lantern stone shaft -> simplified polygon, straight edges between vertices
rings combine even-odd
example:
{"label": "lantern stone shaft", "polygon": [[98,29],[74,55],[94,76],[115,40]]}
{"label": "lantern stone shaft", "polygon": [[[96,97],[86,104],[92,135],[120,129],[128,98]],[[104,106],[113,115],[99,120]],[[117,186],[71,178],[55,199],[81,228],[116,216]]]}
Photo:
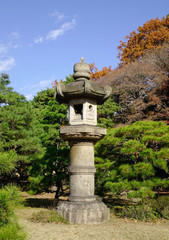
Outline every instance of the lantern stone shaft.
{"label": "lantern stone shaft", "polygon": [[74,65],[74,72],[73,76],[76,81],[65,85],[61,83],[57,85],[55,96],[57,101],[67,103],[69,104],[68,113],[69,126],[60,127],[60,135],[63,140],[69,141],[70,149],[70,164],[69,168],[70,180],[70,193],[68,201],[62,202],[60,204],[57,208],[57,212],[73,224],[94,224],[104,222],[109,219],[109,210],[104,203],[96,199],[94,192],[95,188],[94,177],[96,170],[94,166],[94,144],[106,135],[106,129],[97,126],[97,104],[101,104],[111,95],[111,88],[107,86],[102,88],[94,82],[90,81],[90,69],[89,65],[85,63],[81,58],[81,62]]}

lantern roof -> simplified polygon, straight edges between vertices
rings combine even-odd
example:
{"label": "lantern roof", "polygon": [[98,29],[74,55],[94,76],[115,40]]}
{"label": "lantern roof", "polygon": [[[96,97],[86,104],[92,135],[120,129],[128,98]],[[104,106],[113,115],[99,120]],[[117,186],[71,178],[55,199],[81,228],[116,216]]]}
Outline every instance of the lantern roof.
{"label": "lantern roof", "polygon": [[74,72],[73,77],[75,80],[75,82],[71,82],[67,84],[59,83],[56,87],[55,97],[58,102],[63,103],[69,103],[69,100],[82,98],[83,99],[89,99],[94,100],[98,103],[96,104],[101,104],[111,95],[112,91],[111,87],[107,85],[103,87],[100,86],[100,85],[93,81],[89,80],[90,78],[90,68],[89,64],[85,63],[83,58],[82,57],[80,62],[75,64],[74,67]]}

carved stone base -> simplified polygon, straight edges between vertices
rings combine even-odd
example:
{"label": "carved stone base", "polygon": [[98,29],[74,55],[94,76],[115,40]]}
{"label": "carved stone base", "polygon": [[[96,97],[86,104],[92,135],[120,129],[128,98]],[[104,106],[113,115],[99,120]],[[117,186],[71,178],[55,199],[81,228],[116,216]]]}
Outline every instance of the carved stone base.
{"label": "carved stone base", "polygon": [[104,203],[99,201],[87,202],[71,202],[67,201],[65,202],[61,202],[57,208],[57,212],[66,219],[72,224],[97,224],[102,223],[108,221],[110,217],[110,213],[108,208],[107,207]]}

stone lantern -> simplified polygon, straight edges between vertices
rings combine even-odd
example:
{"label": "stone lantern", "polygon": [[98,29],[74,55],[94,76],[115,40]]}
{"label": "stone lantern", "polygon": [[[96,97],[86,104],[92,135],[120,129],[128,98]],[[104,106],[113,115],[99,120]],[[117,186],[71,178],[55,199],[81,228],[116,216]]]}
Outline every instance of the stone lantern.
{"label": "stone lantern", "polygon": [[106,129],[97,126],[97,105],[102,103],[111,95],[111,87],[107,86],[103,88],[96,83],[90,80],[90,68],[88,64],[84,62],[82,57],[80,63],[74,64],[74,72],[73,76],[76,81],[67,84],[59,83],[56,88],[55,96],[57,101],[61,103],[68,103],[68,114],[69,126],[60,127],[60,136],[64,141],[69,141],[70,149],[70,164],[69,168],[70,180],[70,193],[68,201],[61,202],[57,208],[57,212],[73,224],[92,224],[104,222],[109,219],[109,210],[104,203],[99,200],[97,200],[94,194],[94,175],[96,171],[94,164],[94,144],[106,135]]}

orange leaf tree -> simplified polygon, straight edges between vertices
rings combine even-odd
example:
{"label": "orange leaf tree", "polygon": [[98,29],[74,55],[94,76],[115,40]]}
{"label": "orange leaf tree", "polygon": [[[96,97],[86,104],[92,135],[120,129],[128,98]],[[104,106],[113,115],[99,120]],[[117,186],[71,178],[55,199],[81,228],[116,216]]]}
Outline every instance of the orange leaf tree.
{"label": "orange leaf tree", "polygon": [[95,80],[94,81],[113,71],[111,67],[112,66],[107,67],[103,67],[102,70],[98,70],[98,69],[95,65],[95,63],[91,63],[90,66],[90,72],[91,80]]}
{"label": "orange leaf tree", "polygon": [[157,18],[156,19],[152,19],[146,22],[143,26],[139,26],[137,30],[139,31],[137,32],[134,31],[130,33],[130,35],[125,37],[125,41],[120,41],[120,46],[118,46],[119,53],[118,57],[119,57],[121,62],[120,65],[121,67],[123,64],[127,64],[134,60],[138,59],[143,55],[145,51],[151,49],[151,50],[157,48],[161,46],[168,41],[169,41],[169,16],[165,17],[167,18],[163,17],[161,20]]}

